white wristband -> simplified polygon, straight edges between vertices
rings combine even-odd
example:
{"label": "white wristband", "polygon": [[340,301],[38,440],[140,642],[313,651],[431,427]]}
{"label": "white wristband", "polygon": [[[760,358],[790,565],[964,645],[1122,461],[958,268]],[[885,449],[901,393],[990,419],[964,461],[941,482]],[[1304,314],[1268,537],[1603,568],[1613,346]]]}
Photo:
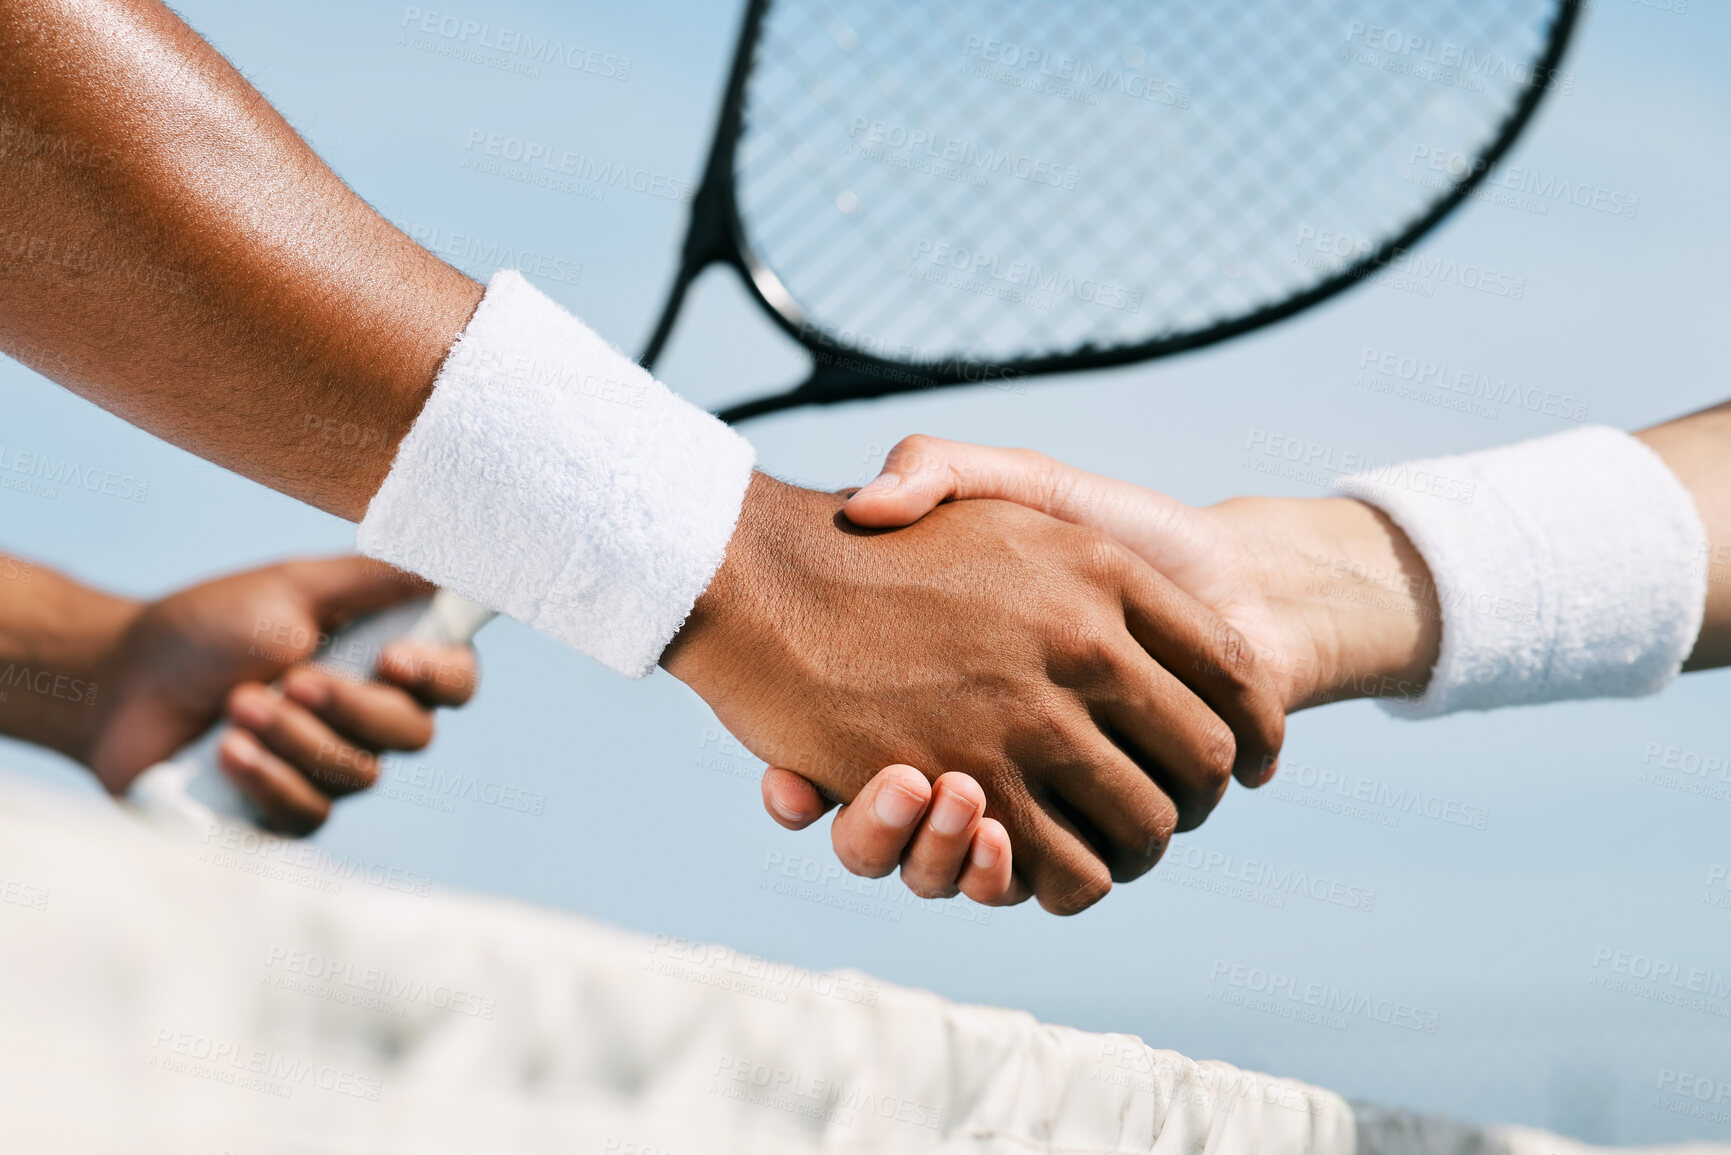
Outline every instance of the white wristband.
{"label": "white wristband", "polygon": [[720,565],[740,511],[755,457],[752,446],[720,421],[678,397],[513,270],[495,274],[482,301],[441,368],[431,394],[358,529],[358,548],[539,629],[630,677],[649,673]]}
{"label": "white wristband", "polygon": [[1482,452],[1395,465],[1342,480],[1337,489],[1382,509],[1408,536],[1428,565],[1442,612],[1441,650],[1426,691],[1416,699],[1384,701],[1391,713],[1415,717],[1575,698],[1646,695],[1664,687],[1678,674],[1698,635],[1705,607],[1704,527],[1691,495],[1654,451],[1624,432],[1595,426]]}

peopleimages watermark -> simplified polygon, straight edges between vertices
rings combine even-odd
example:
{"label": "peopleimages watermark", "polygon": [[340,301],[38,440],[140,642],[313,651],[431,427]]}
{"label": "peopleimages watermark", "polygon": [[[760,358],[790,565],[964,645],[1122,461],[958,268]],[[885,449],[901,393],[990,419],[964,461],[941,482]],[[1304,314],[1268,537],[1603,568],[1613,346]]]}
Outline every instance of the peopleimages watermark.
{"label": "peopleimages watermark", "polygon": [[[1467,583],[1451,581],[1446,588],[1439,587],[1430,573],[1413,574],[1398,566],[1369,566],[1358,559],[1320,554],[1310,556],[1312,580],[1305,585],[1304,592],[1318,597],[1439,622],[1449,615],[1470,614],[1528,626],[1538,622],[1538,605],[1494,591],[1478,589]],[[1363,696],[1400,698],[1412,701],[1423,695],[1422,685],[1371,675],[1360,677],[1353,671],[1344,684]]]}
{"label": "peopleimages watermark", "polygon": [[267,983],[278,989],[404,1018],[410,1005],[419,1005],[471,1018],[490,1020],[496,1018],[497,997],[397,972],[390,968],[361,964],[353,960],[336,958],[315,952],[274,945],[269,949],[265,966]]}
{"label": "peopleimages watermark", "polygon": [[963,40],[961,74],[1089,106],[1101,104],[1105,95],[1122,95],[1135,100],[1181,109],[1189,108],[1192,93],[1189,86],[1139,70],[1147,59],[1139,45],[1125,48],[1122,68],[1059,51],[970,34]]}
{"label": "peopleimages watermark", "polygon": [[56,701],[61,701],[76,705],[91,706],[96,704],[100,687],[99,683],[27,663],[9,662],[0,672],[0,702],[6,701],[11,691],[20,691]]}
{"label": "peopleimages watermark", "polygon": [[1094,1066],[1090,1081],[1129,1089],[1142,1094],[1165,1094],[1168,1106],[1191,1103],[1232,1112],[1250,1104],[1318,1116],[1330,1110],[1330,1095],[1309,1087],[1257,1073],[1216,1065],[1205,1067],[1172,1052],[1156,1051],[1135,1036],[1097,1036]]}
{"label": "peopleimages watermark", "polygon": [[[1548,215],[1552,204],[1565,204],[1614,217],[1636,219],[1641,198],[1614,189],[1545,172],[1531,166],[1505,165],[1486,177],[1470,194],[1474,198],[1539,215]],[[1410,150],[1406,180],[1410,183],[1445,191],[1469,177],[1484,172],[1489,163],[1481,156],[1470,155],[1440,145],[1416,144]]]}
{"label": "peopleimages watermark", "polygon": [[1600,946],[1595,949],[1588,986],[1722,1018],[1731,1018],[1731,980],[1720,972],[1642,953]]}
{"label": "peopleimages watermark", "polygon": [[82,243],[14,230],[0,234],[0,272],[47,280],[56,278],[86,288],[118,289],[124,286],[171,295],[181,295],[197,287],[197,280],[182,270],[170,268],[134,255],[96,249]]}
{"label": "peopleimages watermark", "polygon": [[156,1032],[148,1067],[288,1099],[301,1086],[375,1102],[381,1097],[382,1084],[379,1079],[256,1046],[215,1038],[200,1033],[163,1027]]}
{"label": "peopleimages watermark", "polygon": [[[630,79],[633,61],[628,57],[566,43],[554,37],[441,12],[406,5],[399,27],[406,30],[400,44],[474,63],[539,77],[539,66],[554,66],[573,72],[624,82]],[[486,52],[497,53],[502,59],[484,57]],[[409,39],[411,32],[420,39]]]}
{"label": "peopleimages watermark", "polygon": [[603,1155],[682,1155],[682,1153],[651,1143],[609,1135],[604,1141],[602,1151]]}
{"label": "peopleimages watermark", "polygon": [[687,179],[525,138],[476,128],[467,132],[463,168],[595,200],[603,200],[608,187],[681,203],[690,202],[696,186]]}
{"label": "peopleimages watermark", "polygon": [[1423,465],[1406,462],[1379,462],[1363,452],[1343,451],[1336,446],[1254,427],[1248,432],[1242,468],[1328,488],[1339,478],[1358,475],[1373,483],[1470,505],[1476,497],[1477,480],[1452,476]]}
{"label": "peopleimages watermark", "polygon": [[1077,167],[1012,149],[1002,149],[948,134],[938,129],[856,117],[851,122],[849,155],[985,187],[994,176],[1003,175],[1034,184],[1075,190],[1080,174]]}
{"label": "peopleimages watermark", "polygon": [[455,812],[458,801],[536,817],[544,816],[548,799],[546,793],[496,779],[447,769],[418,760],[410,761],[387,755],[376,758],[380,776],[370,792],[391,800],[448,813]]}
{"label": "peopleimages watermark", "polygon": [[1189,845],[1171,848],[1161,862],[1155,876],[1168,883],[1283,910],[1288,898],[1300,898],[1364,913],[1374,912],[1377,894],[1375,889],[1313,871],[1254,858],[1244,858],[1226,851]]}
{"label": "peopleimages watermark", "polygon": [[[1438,40],[1435,36],[1354,20],[1346,24],[1342,55],[1349,60],[1420,79],[1477,92],[1485,91],[1486,82],[1506,82],[1522,87],[1541,87],[1546,91],[1565,95],[1573,92],[1574,76],[1556,67],[1538,67],[1535,61],[1512,58],[1502,53],[1447,40]],[[1385,53],[1383,57],[1373,56],[1371,52]]]}
{"label": "peopleimages watermark", "polygon": [[992,910],[961,899],[933,900],[920,898],[893,877],[872,879],[853,875],[834,860],[822,860],[776,851],[767,851],[761,869],[763,876],[757,888],[767,893],[892,922],[901,922],[905,910],[916,909],[962,922],[983,925],[990,922]]}
{"label": "peopleimages watermark", "polygon": [[84,492],[140,504],[149,498],[149,481],[79,462],[69,456],[57,456],[49,452],[28,451],[0,442],[0,489],[55,500],[63,491]]}
{"label": "peopleimages watermark", "polygon": [[42,131],[32,124],[0,119],[0,161],[15,164],[29,161],[52,162],[65,166],[112,172],[121,168],[118,154],[114,148],[52,131]]}
{"label": "peopleimages watermark", "polygon": [[721,1054],[711,1074],[710,1093],[827,1124],[851,1127],[860,1118],[892,1120],[918,1128],[940,1131],[944,1121],[943,1108],[893,1094],[878,1092],[831,1077],[818,1077],[777,1064],[759,1061],[749,1057]]}
{"label": "peopleimages watermark", "polygon": [[717,725],[703,729],[699,742],[696,761],[696,767],[715,773],[755,781],[762,777],[763,763],[747,748],[729,733]]}
{"label": "peopleimages watermark", "polygon": [[[1445,825],[1477,830],[1487,830],[1490,809],[1409,786],[1394,786],[1367,776],[1323,768],[1310,763],[1282,761],[1275,778],[1259,790],[1259,795],[1390,827],[1398,827],[1403,817],[1421,818]],[[1274,763],[1271,757],[1264,757],[1264,771]]]}
{"label": "peopleimages watermark", "polygon": [[1703,903],[1723,910],[1731,911],[1731,868],[1720,864],[1713,864],[1708,867],[1706,891],[1703,897]]}
{"label": "peopleimages watermark", "polygon": [[[1451,285],[1464,290],[1511,301],[1523,300],[1528,287],[1528,278],[1478,262],[1462,261],[1446,254],[1396,247],[1382,259],[1354,273],[1356,279],[1433,298],[1438,285]],[[1295,234],[1293,263],[1325,274],[1338,275],[1370,258],[1380,247],[1370,239],[1330,229],[1301,225]]]}
{"label": "peopleimages watermark", "polygon": [[1497,376],[1469,366],[1451,366],[1445,361],[1364,345],[1357,362],[1360,373],[1354,383],[1357,387],[1492,419],[1497,416],[1496,406],[1505,406],[1580,424],[1588,420],[1589,402],[1564,393],[1521,384],[1505,376]]}
{"label": "peopleimages watermark", "polygon": [[1030,259],[1005,260],[1001,255],[953,243],[922,238],[914,242],[907,272],[911,278],[1017,304],[1024,304],[1045,311],[1064,298],[1103,309],[1139,313],[1144,297],[1143,290],[1092,277],[1079,277],[1061,268],[1050,268]]}
{"label": "peopleimages watermark", "polygon": [[1721,1124],[1731,1124],[1731,1079],[1709,1076],[1669,1067],[1661,1067],[1658,1072],[1656,1091],[1651,1105],[1659,1110]]}
{"label": "peopleimages watermark", "polygon": [[[956,354],[918,346],[894,338],[846,329],[827,329],[802,320],[796,337],[809,347],[816,363],[840,368],[916,387],[934,387],[938,380],[989,385],[1001,391],[1022,394],[1027,392],[1026,373],[1020,369],[967,360]],[[905,364],[880,364],[868,357]]]}
{"label": "peopleimages watermark", "polygon": [[412,221],[393,220],[395,226],[431,252],[463,271],[481,280],[487,280],[496,271],[509,268],[546,281],[573,285],[580,284],[584,266],[581,262],[542,251],[536,246],[506,244],[470,233],[446,230]]}
{"label": "peopleimages watermark", "polygon": [[431,877],[393,865],[336,855],[321,847],[235,825],[213,822],[208,824],[198,856],[200,862],[328,893],[340,893],[345,882],[355,882],[407,894],[425,896],[431,892]]}
{"label": "peopleimages watermark", "polygon": [[851,1005],[870,1007],[878,1004],[882,989],[877,983],[859,974],[813,971],[714,944],[657,934],[652,937],[644,970],[649,973],[785,1004],[793,993],[803,993]]}
{"label": "peopleimages watermark", "polygon": [[1648,741],[1644,746],[1637,781],[1715,801],[1731,801],[1731,755],[1707,753],[1658,741]]}
{"label": "peopleimages watermark", "polygon": [[1348,1020],[1360,1019],[1420,1034],[1436,1035],[1441,1013],[1401,1000],[1392,999],[1326,982],[1307,980],[1268,968],[1216,959],[1210,968],[1208,999],[1339,1031],[1348,1030]]}
{"label": "peopleimages watermark", "polygon": [[41,911],[46,909],[51,893],[48,888],[25,883],[18,880],[0,877],[0,903],[16,906],[31,910]]}

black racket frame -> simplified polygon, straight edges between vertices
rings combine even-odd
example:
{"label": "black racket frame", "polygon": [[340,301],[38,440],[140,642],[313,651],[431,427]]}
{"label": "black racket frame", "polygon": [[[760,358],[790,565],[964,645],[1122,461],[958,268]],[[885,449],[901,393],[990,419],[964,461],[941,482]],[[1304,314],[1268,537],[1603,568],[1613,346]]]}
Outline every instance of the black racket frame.
{"label": "black racket frame", "polygon": [[651,370],[669,339],[690,286],[712,264],[730,265],[776,324],[812,354],[813,368],[804,381],[789,390],[733,405],[717,412],[729,424],[804,405],[826,405],[949,386],[1010,381],[1028,377],[1131,364],[1215,344],[1291,316],[1343,292],[1412,247],[1472,194],[1524,131],[1555,77],[1578,22],[1580,0],[1561,0],[1545,50],[1535,64],[1528,84],[1490,145],[1451,190],[1381,246],[1310,289],[1247,314],[1199,329],[1132,344],[1103,347],[1087,345],[1070,352],[994,363],[959,359],[910,364],[882,358],[836,342],[807,320],[775,275],[749,248],[735,194],[736,147],[743,129],[745,92],[754,65],[760,32],[772,0],[748,0],[708,160],[692,204],[678,271],[641,362]]}

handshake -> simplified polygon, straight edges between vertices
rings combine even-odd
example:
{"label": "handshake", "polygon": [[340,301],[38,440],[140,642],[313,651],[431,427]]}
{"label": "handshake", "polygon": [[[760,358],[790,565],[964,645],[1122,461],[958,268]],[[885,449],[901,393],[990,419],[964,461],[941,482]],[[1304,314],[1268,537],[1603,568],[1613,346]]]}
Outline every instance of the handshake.
{"label": "handshake", "polygon": [[1237,501],[1201,511],[1140,487],[1084,473],[1034,453],[910,437],[893,449],[880,476],[852,495],[822,495],[755,475],[725,561],[661,663],[698,692],[745,747],[769,764],[762,783],[765,807],[780,824],[798,830],[843,801],[831,832],[839,857],[855,873],[880,877],[897,868],[915,892],[1001,905],[1036,896],[1049,912],[1074,914],[1157,864],[1173,835],[1202,823],[1234,779],[1255,788],[1274,775],[1288,710],[1346,695],[1341,678],[1361,658],[1421,684],[1437,649],[1437,614],[1380,605],[1348,622],[1341,599],[1311,596],[1321,558],[1377,558],[1416,607],[1424,594],[1423,562],[1386,516],[1353,500]]}
{"label": "handshake", "polygon": [[[842,802],[831,833],[846,867],[874,878],[897,869],[916,893],[1004,905],[1036,896],[1050,912],[1073,914],[1156,865],[1174,833],[1200,825],[1235,778],[1253,788],[1273,776],[1288,710],[1399,685],[1416,695],[1435,656],[1439,621],[1423,561],[1382,513],[1354,500],[1235,499],[1204,510],[1029,453],[913,437],[894,448],[880,477],[848,497],[798,489],[755,474],[725,560],[661,661],[707,701],[725,726],[767,764],[764,805],[780,824],[798,830]],[[466,702],[477,679],[469,648],[395,645],[383,652],[375,683],[358,684],[308,663],[319,639],[356,617],[428,592],[426,583],[364,558],[293,562],[206,583],[145,605],[103,595],[2,557],[15,573],[0,601],[0,641],[16,633],[21,651],[93,688],[94,703],[0,702],[0,731],[59,749],[87,764],[113,794],[224,715],[231,726],[218,748],[222,768],[278,829],[304,834],[324,822],[334,799],[374,784],[383,751],[421,748],[432,738],[432,710]],[[1376,598],[1341,597],[1327,565],[1374,581]]]}

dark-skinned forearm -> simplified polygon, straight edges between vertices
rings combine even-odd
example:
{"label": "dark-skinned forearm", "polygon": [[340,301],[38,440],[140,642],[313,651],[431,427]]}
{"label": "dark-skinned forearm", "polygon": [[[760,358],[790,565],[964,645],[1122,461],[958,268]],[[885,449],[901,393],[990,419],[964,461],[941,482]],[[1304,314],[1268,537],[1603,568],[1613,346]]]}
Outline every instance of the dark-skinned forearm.
{"label": "dark-skinned forearm", "polygon": [[356,196],[225,59],[156,0],[9,0],[0,7],[0,348],[119,416],[232,470],[352,521],[360,519],[430,390],[438,367],[481,296],[481,286],[420,248]]}

